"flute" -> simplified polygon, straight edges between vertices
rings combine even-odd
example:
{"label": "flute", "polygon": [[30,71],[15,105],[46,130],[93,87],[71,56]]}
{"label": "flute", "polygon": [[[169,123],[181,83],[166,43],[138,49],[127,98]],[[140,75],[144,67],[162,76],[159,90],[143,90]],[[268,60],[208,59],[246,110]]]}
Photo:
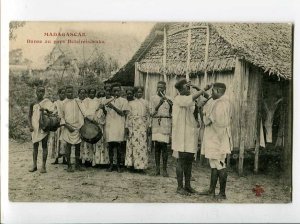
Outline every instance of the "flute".
{"label": "flute", "polygon": [[112,99],[104,104],[104,106],[106,106],[114,100],[116,98],[113,97]]}
{"label": "flute", "polygon": [[115,98],[113,96],[113,98],[104,104],[100,104],[96,111],[98,111],[100,109],[101,105],[106,106],[114,100]]}

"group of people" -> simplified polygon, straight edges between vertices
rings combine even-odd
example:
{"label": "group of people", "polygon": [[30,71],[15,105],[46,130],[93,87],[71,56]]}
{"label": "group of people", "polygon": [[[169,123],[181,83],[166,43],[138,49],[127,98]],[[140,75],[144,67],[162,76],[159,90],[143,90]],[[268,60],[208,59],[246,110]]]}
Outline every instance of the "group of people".
{"label": "group of people", "polygon": [[[166,95],[166,83],[162,81],[157,82],[157,93],[150,98],[149,102],[143,99],[144,91],[143,87],[137,87],[126,89],[126,98],[121,97],[121,88],[120,83],[106,84],[103,89],[97,93],[96,88],[79,88],[76,95],[73,86],[69,85],[58,90],[59,99],[53,103],[50,99],[44,98],[45,88],[39,85],[36,90],[36,101],[30,105],[29,118],[30,129],[32,133],[33,151],[33,166],[30,172],[37,171],[37,159],[39,143],[42,142],[43,158],[41,173],[45,173],[48,149],[50,149],[55,160],[52,164],[57,164],[61,156],[68,172],[75,172],[71,163],[71,155],[72,145],[75,149],[75,170],[84,170],[83,164],[89,164],[93,166],[100,164],[108,164],[107,172],[111,172],[115,169],[121,173],[121,164],[127,167],[133,172],[144,172],[148,166],[151,147],[155,152],[155,175],[161,175],[168,178],[167,164],[168,160],[168,144],[172,145],[173,155],[177,160],[176,173],[178,185],[177,193],[184,195],[197,194],[215,196],[215,190],[218,179],[220,183],[220,192],[217,198],[226,199],[225,191],[227,178],[226,164],[225,160],[232,147],[230,128],[231,110],[230,103],[224,94],[227,88],[224,83],[216,83],[207,86],[202,90],[185,79],[181,79],[175,84],[178,94],[173,100]],[[205,126],[201,151],[209,161],[211,168],[211,180],[209,190],[204,192],[196,192],[191,186],[192,163],[198,150],[199,127],[202,122]],[[103,134],[102,138],[95,144],[91,144],[82,140],[80,134],[80,130],[87,118],[99,126]],[[60,128],[50,134],[41,128],[39,120],[44,110],[56,114],[60,119]],[[200,105],[195,102],[201,95],[209,99]],[[212,87],[212,93],[210,98],[206,91]],[[192,95],[191,88],[197,90]],[[161,170],[161,157],[162,159],[162,173]]]}

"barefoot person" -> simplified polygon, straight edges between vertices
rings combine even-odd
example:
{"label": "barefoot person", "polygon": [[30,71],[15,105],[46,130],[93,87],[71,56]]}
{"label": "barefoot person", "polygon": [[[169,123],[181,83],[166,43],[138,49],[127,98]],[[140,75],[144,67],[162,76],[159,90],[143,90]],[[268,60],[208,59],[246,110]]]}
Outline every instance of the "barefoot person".
{"label": "barefoot person", "polygon": [[226,155],[231,153],[232,147],[232,141],[230,128],[231,118],[231,106],[230,102],[224,94],[226,90],[226,85],[222,83],[214,83],[212,91],[212,99],[209,103],[204,106],[203,111],[203,121],[205,125],[202,147],[202,155],[203,153],[207,159],[208,157],[211,170],[211,174],[210,187],[208,191],[202,192],[199,194],[204,195],[210,195],[215,198],[215,190],[218,179],[220,184],[220,192],[217,198],[222,199],[226,199],[225,188],[226,190],[227,174],[226,164],[225,161]]}
{"label": "barefoot person", "polygon": [[43,153],[42,167],[40,171],[42,173],[46,173],[46,164],[48,152],[47,144],[48,136],[49,132],[46,132],[41,129],[40,124],[40,117],[43,110],[47,110],[53,113],[55,108],[54,105],[50,100],[46,98],[44,99],[45,92],[45,88],[42,86],[38,86],[36,89],[36,102],[30,104],[29,115],[29,122],[30,132],[32,132],[33,152],[33,165],[31,169],[28,171],[32,172],[37,171],[37,160],[39,144],[41,141],[42,145]]}
{"label": "barefoot person", "polygon": [[[177,89],[180,95],[177,95],[174,100],[172,115],[172,150],[178,155],[176,171],[178,185],[177,189],[177,193],[184,195],[188,195],[191,193],[196,193],[196,191],[192,188],[190,183],[191,179],[192,169],[192,163],[194,159],[194,156],[197,151],[198,135],[198,123],[194,116],[195,106],[195,101],[198,97],[204,93],[201,89],[192,95],[190,93],[190,85],[186,79],[182,79],[175,84],[175,88]],[[185,186],[183,186],[183,177],[185,177]]]}
{"label": "barefoot person", "polygon": [[121,143],[125,140],[124,136],[125,132],[125,116],[128,110],[128,101],[120,96],[121,87],[120,84],[115,84],[112,86],[112,90],[114,97],[112,100],[107,102],[105,107],[103,108],[106,115],[105,135],[109,148],[109,154],[110,166],[107,171],[111,172],[113,169],[113,165],[114,151],[116,148],[117,156],[117,172],[121,172],[120,166],[121,160]]}
{"label": "barefoot person", "polygon": [[155,148],[155,155],[156,171],[155,175],[160,175],[160,159],[162,153],[163,167],[163,171],[162,175],[165,177],[168,177],[167,167],[168,153],[167,149],[167,145],[170,141],[171,127],[172,102],[169,97],[165,96],[166,88],[166,83],[163,81],[159,81],[157,84],[157,94],[150,98],[150,111],[152,118],[151,126],[152,130],[152,140],[154,144]]}
{"label": "barefoot person", "polygon": [[[53,148],[52,154],[52,158],[55,158],[55,161],[51,164],[58,164],[58,162],[59,158],[63,157],[63,164],[67,164],[66,158],[65,155],[66,147],[66,143],[62,140],[61,136],[61,132],[64,127],[61,127],[57,129],[57,130],[54,134],[53,143],[52,150]],[[54,104],[56,108],[58,115],[61,119],[62,116],[62,110],[63,104],[66,98],[65,89],[66,88],[59,88],[58,91],[59,100],[55,101]]]}
{"label": "barefoot person", "polygon": [[127,137],[125,165],[128,167],[132,167],[137,171],[144,174],[144,170],[148,167],[148,151],[147,136],[149,124],[149,109],[148,102],[142,98],[143,94],[143,87],[135,87],[134,91],[135,93],[136,99],[129,101],[129,110],[126,121],[126,127],[125,132]]}
{"label": "barefoot person", "polygon": [[[84,103],[86,110],[86,115],[88,119],[93,120],[94,120],[97,108],[99,107],[99,100],[100,99],[96,98],[96,88],[90,87],[92,88],[88,89],[88,96],[85,100],[84,98]],[[82,162],[89,166],[92,166],[94,156],[95,146],[95,145],[86,142],[82,144],[85,145],[81,151],[83,153],[81,154]]]}
{"label": "barefoot person", "polygon": [[75,169],[79,170],[83,170],[80,163],[80,150],[81,140],[79,130],[84,123],[84,118],[85,110],[78,101],[78,100],[74,98],[73,94],[74,90],[73,86],[66,86],[66,94],[67,98],[63,106],[61,124],[64,125],[64,129],[62,131],[62,138],[66,143],[66,154],[68,167],[67,170],[69,172],[73,172],[71,164],[71,146],[75,144]]}

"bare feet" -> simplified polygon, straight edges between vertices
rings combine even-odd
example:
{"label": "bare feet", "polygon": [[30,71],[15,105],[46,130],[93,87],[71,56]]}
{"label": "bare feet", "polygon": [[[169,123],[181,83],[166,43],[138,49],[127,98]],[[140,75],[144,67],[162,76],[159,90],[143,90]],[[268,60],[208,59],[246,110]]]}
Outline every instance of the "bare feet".
{"label": "bare feet", "polygon": [[30,169],[29,172],[33,172],[37,171],[37,167],[34,167]]}
{"label": "bare feet", "polygon": [[193,194],[198,193],[196,190],[191,187],[185,187],[185,190],[190,193]]}
{"label": "bare feet", "polygon": [[74,172],[73,168],[72,167],[68,167],[67,170],[67,172]]}
{"label": "bare feet", "polygon": [[113,165],[109,165],[111,166],[105,171],[109,172],[112,172],[113,170]]}
{"label": "bare feet", "polygon": [[183,188],[177,188],[176,194],[177,193],[181,195],[188,196],[190,196],[190,193],[188,192]]}
{"label": "bare feet", "polygon": [[42,167],[40,171],[40,173],[47,173],[46,168],[44,167]]}
{"label": "bare feet", "polygon": [[168,170],[163,170],[162,175],[164,177],[169,177],[169,175],[167,171]]}

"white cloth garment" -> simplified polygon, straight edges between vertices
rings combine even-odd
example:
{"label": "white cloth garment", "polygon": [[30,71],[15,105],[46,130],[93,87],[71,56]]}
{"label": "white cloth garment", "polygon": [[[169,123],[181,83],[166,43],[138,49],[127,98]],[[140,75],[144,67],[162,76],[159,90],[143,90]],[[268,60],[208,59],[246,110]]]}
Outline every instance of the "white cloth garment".
{"label": "white cloth garment", "polygon": [[[125,116],[120,116],[115,110],[110,108],[106,106],[106,108],[105,108],[107,112],[106,119],[105,124],[106,122],[105,128],[106,138],[106,142],[120,142],[125,141],[124,137],[125,131]],[[128,111],[128,101],[121,97],[119,97],[114,99],[111,103],[112,104],[118,109],[122,111]],[[111,100],[112,99],[107,99],[107,102]]]}
{"label": "white cloth garment", "polygon": [[39,124],[41,113],[40,109],[42,108],[50,111],[53,112],[55,111],[55,106],[49,99],[45,98],[39,103],[34,104],[33,107],[32,116],[31,120],[33,128],[32,137],[32,142],[35,143],[40,141],[48,135],[48,132],[44,132],[39,126]]}
{"label": "white cloth garment", "polygon": [[226,154],[230,154],[233,147],[232,142],[231,130],[230,126],[231,124],[231,117],[232,111],[230,102],[226,96],[223,96],[218,99],[214,100],[210,100],[205,106],[203,110],[203,121],[205,125],[205,130],[204,130],[202,146],[201,153],[205,155],[205,158],[222,160]]}
{"label": "white cloth garment", "polygon": [[172,117],[172,150],[179,152],[183,152],[196,153],[197,151],[198,137],[198,133],[197,122],[195,118],[193,113],[195,108],[195,104],[192,98],[192,95],[187,96],[179,95],[175,97],[173,106]]}

